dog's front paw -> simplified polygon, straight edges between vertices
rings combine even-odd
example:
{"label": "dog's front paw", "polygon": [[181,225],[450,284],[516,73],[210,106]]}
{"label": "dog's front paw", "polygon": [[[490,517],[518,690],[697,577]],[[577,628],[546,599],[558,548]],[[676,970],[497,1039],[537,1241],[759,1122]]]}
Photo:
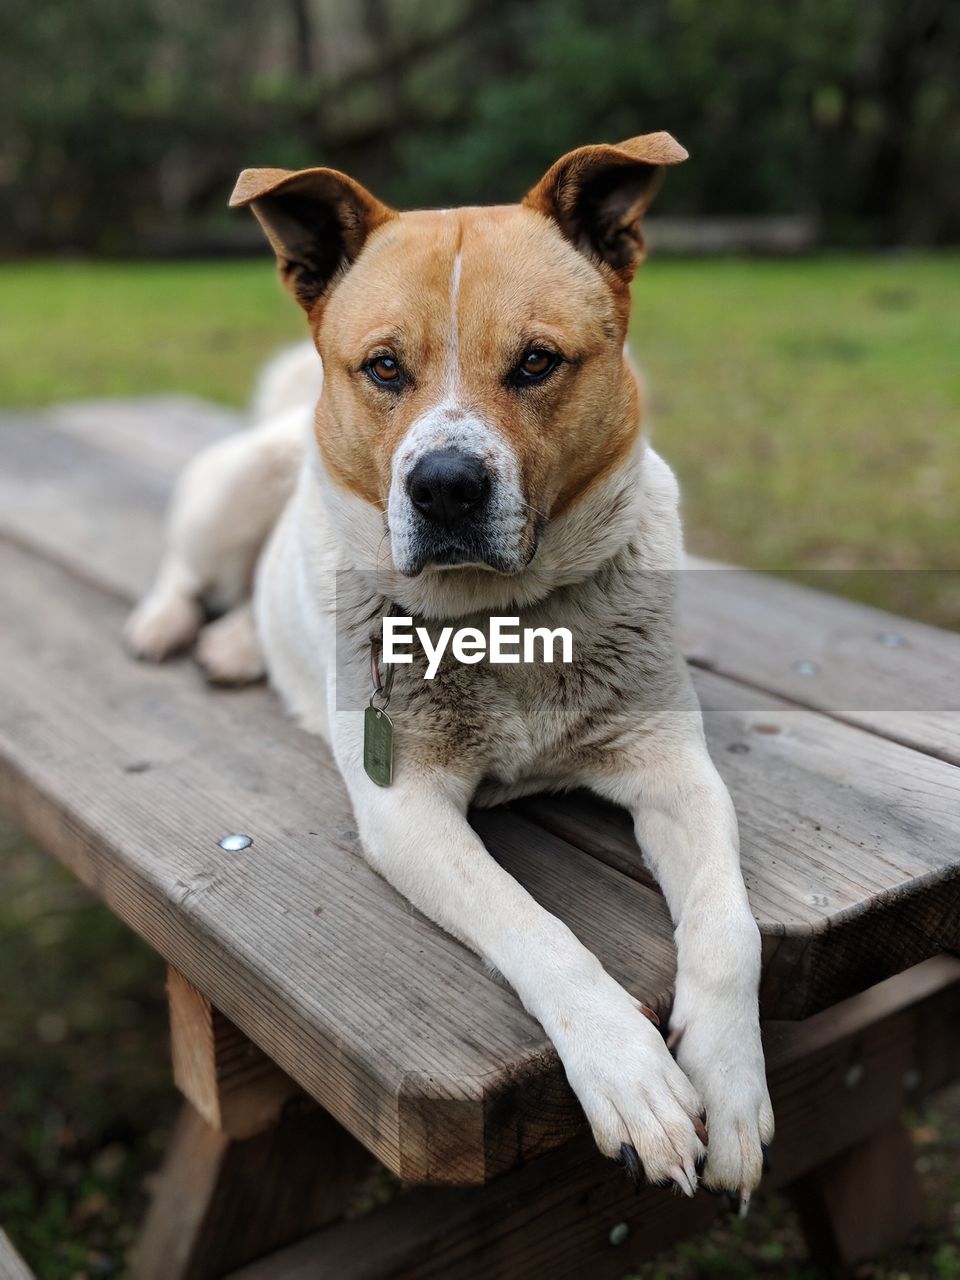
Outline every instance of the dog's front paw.
{"label": "dog's front paw", "polygon": [[124,628],[124,642],[129,652],[142,660],[158,662],[190,646],[196,636],[202,621],[202,610],[198,601],[185,593],[152,591],[130,614]]}
{"label": "dog's front paw", "polygon": [[632,1178],[658,1184],[673,1184],[686,1195],[692,1196],[697,1186],[698,1169],[705,1155],[701,1103],[691,1082],[672,1059],[658,1031],[624,990],[610,978],[608,987],[585,1007],[564,1017],[562,1030],[554,1036],[569,1082],[584,1109],[598,1147],[606,1156],[623,1161]]}
{"label": "dog's front paw", "polygon": [[221,685],[240,686],[261,680],[265,673],[264,661],[256,632],[252,610],[245,603],[204,627],[200,632],[195,651],[196,659],[210,683]]}
{"label": "dog's front paw", "polygon": [[773,1140],[774,1117],[767,1087],[755,998],[742,1000],[712,1001],[675,1008],[668,1042],[674,1045],[677,1061],[696,1087],[705,1105],[709,1138],[707,1158],[701,1179],[709,1190],[730,1192],[738,1198],[742,1216],[762,1176],[764,1147]]}

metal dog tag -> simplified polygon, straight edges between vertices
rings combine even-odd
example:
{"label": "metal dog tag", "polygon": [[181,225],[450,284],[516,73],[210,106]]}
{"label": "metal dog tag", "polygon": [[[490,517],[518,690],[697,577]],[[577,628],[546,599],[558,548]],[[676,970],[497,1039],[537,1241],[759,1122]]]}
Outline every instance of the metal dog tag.
{"label": "metal dog tag", "polygon": [[382,787],[391,786],[393,775],[393,723],[385,711],[376,707],[372,703],[365,710],[364,725],[363,760],[365,771],[374,783]]}

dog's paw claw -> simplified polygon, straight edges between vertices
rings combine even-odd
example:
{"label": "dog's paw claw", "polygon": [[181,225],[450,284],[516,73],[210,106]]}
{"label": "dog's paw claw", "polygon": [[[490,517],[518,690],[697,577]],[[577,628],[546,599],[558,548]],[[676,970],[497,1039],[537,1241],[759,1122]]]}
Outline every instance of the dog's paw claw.
{"label": "dog's paw claw", "polygon": [[697,1185],[697,1177],[695,1165],[689,1169],[685,1169],[679,1166],[674,1166],[669,1170],[670,1178],[674,1186],[680,1193],[689,1198],[694,1196]]}
{"label": "dog's paw claw", "polygon": [[622,1143],[620,1149],[621,1160],[625,1167],[628,1176],[638,1189],[644,1180],[644,1174],[643,1167],[635,1148],[631,1144]]}
{"label": "dog's paw claw", "polygon": [[720,1199],[725,1207],[726,1212],[730,1215],[735,1217],[739,1212],[739,1198],[734,1192],[728,1191],[711,1191],[712,1194]]}
{"label": "dog's paw claw", "polygon": [[[731,1192],[737,1199],[736,1210],[749,1199],[759,1184],[763,1173],[763,1146],[772,1141],[774,1124],[766,1082],[759,1032],[754,1021],[755,1005],[749,1020],[735,1004],[727,1011],[717,1008],[716,1002],[704,997],[700,1006],[691,1006],[689,994],[686,1007],[675,1011],[674,1028],[684,1031],[676,1053],[676,1061],[697,1089],[705,1107],[709,1144],[702,1182],[709,1189]],[[706,1146],[703,1135],[698,1128],[697,1137]]]}
{"label": "dog's paw claw", "polygon": [[636,1004],[639,1011],[655,1026],[659,1028],[661,1024],[658,1016],[652,1008],[640,1001],[637,1001]]}

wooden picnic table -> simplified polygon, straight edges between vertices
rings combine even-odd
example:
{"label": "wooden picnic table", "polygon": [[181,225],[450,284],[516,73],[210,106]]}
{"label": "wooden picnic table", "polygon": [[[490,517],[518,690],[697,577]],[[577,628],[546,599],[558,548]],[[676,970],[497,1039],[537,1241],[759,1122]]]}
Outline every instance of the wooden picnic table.
{"label": "wooden picnic table", "polygon": [[[591,1150],[581,1113],[543,1030],[474,956],[419,915],[363,862],[345,790],[322,742],[297,730],[265,687],[213,693],[187,658],[159,668],[134,664],[120,650],[120,624],[157,562],[162,514],[175,473],[195,450],[241,425],[239,416],[186,397],[159,397],[0,415],[0,663],[0,805],[85,882],[169,963],[175,1079],[189,1099],[138,1254],[142,1277],[216,1276],[255,1258],[243,1276],[575,1276],[587,1255],[596,1276],[621,1274],[628,1264],[703,1224],[717,1208],[708,1196],[681,1203],[654,1189],[630,1200],[622,1176]],[[899,1107],[955,1074],[960,1050],[949,1028],[960,1007],[960,898],[960,637],[775,578],[693,562],[681,578],[681,633],[703,705],[710,747],[740,814],[745,879],[764,943],[761,1001],[778,1126],[776,1183],[803,1185],[811,1236],[847,1258],[903,1226],[917,1207],[906,1191],[875,1190],[869,1230],[843,1198],[904,1155]],[[527,800],[473,818],[489,850],[550,910],[563,918],[631,992],[667,1015],[676,963],[669,917],[621,811],[578,795]],[[371,1218],[341,1221],[372,1156],[403,1181],[435,1185],[396,1199]],[[254,838],[248,849],[227,853],[218,841],[234,831]],[[322,1233],[271,1256],[273,1247],[332,1222]]]}

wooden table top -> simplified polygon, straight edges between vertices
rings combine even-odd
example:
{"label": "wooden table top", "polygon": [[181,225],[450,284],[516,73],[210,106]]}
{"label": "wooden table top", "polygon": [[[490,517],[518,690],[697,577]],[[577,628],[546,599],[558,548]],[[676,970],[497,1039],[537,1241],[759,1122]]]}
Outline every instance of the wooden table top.
{"label": "wooden table top", "polygon": [[[0,663],[0,804],[398,1175],[413,1181],[480,1183],[570,1139],[584,1123],[552,1047],[509,990],[489,977],[477,959],[413,910],[362,861],[345,790],[323,744],[292,726],[267,688],[212,693],[188,659],[157,668],[131,663],[119,648],[122,619],[156,564],[162,512],[174,474],[191,452],[240,424],[237,416],[189,398],[161,397],[0,416]],[[682,633],[704,708],[710,748],[740,813],[745,880],[764,941],[763,1014],[777,1019],[803,1017],[960,942],[960,637],[765,576],[695,565],[681,577]],[[474,818],[489,849],[546,907],[564,919],[632,992],[666,1013],[673,990],[672,930],[661,896],[646,876],[625,815],[586,796],[539,798]],[[231,831],[253,836],[250,849],[227,854],[217,842]]]}

